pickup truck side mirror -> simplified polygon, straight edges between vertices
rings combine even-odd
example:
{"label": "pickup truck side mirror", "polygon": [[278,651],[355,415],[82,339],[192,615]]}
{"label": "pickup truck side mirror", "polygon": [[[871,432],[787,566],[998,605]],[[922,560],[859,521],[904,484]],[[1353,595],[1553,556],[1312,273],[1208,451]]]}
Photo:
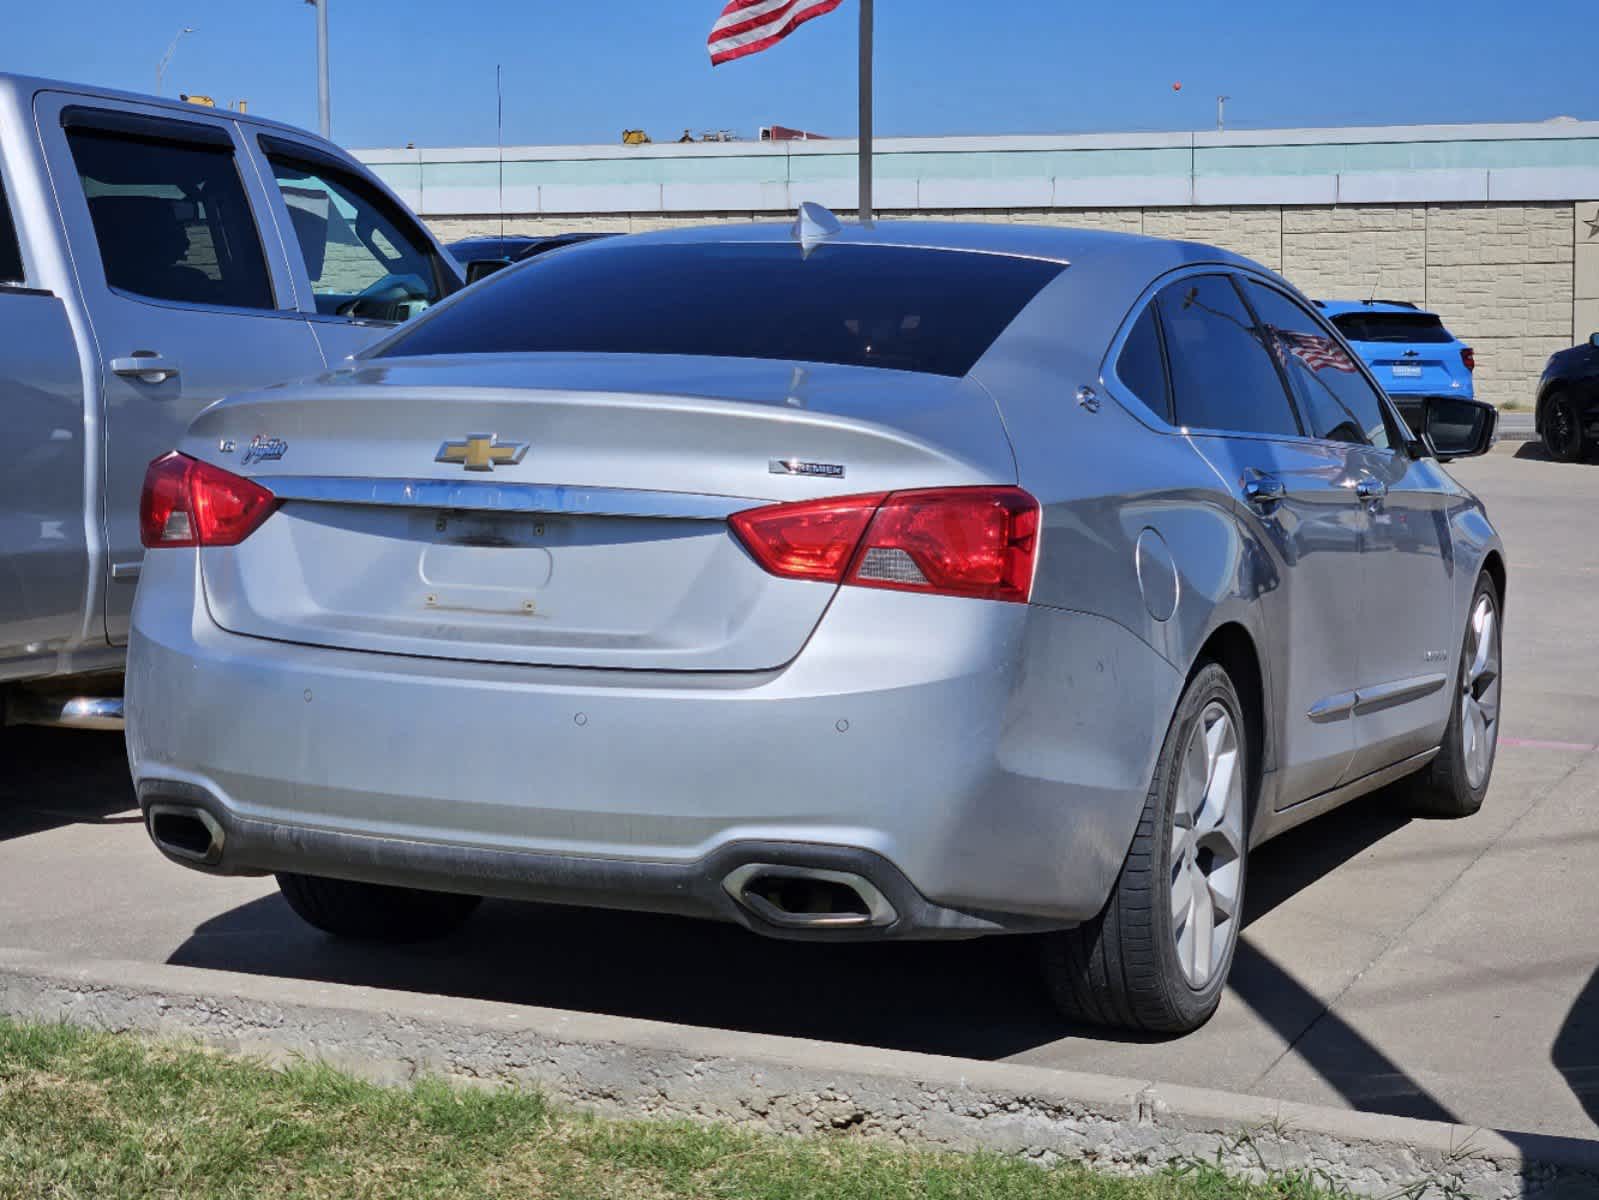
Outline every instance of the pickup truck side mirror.
{"label": "pickup truck side mirror", "polygon": [[1436,396],[1425,399],[1421,421],[1423,437],[1440,463],[1486,454],[1497,442],[1498,409],[1486,401],[1461,397]]}
{"label": "pickup truck side mirror", "polygon": [[466,266],[465,278],[468,285],[475,283],[511,265],[510,260],[505,258],[490,258],[470,261]]}
{"label": "pickup truck side mirror", "polygon": [[1589,343],[1596,348],[1599,348],[1599,331],[1590,336]]}

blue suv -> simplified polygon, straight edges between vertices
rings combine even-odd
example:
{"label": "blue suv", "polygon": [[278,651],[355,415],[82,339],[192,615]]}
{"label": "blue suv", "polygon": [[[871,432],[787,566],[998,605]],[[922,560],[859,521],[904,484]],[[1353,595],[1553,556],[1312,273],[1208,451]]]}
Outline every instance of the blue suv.
{"label": "blue suv", "polygon": [[1461,343],[1444,325],[1439,316],[1404,301],[1374,300],[1366,301],[1317,301],[1319,307],[1370,368],[1378,383],[1388,392],[1413,429],[1419,429],[1423,401],[1429,396],[1474,397],[1475,351]]}

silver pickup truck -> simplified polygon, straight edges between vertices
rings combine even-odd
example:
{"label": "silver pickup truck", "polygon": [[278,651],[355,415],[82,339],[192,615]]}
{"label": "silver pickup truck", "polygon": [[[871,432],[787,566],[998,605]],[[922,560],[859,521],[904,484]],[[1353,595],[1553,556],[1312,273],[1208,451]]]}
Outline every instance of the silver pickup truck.
{"label": "silver pickup truck", "polygon": [[[7,722],[117,727],[121,719],[120,679],[131,606],[142,559],[138,507],[146,465],[178,442],[197,411],[225,394],[321,372],[463,285],[456,265],[397,197],[354,159],[316,136],[253,116],[0,73],[0,639],[0,680]],[[281,445],[267,441],[237,448],[245,461],[281,454]]]}

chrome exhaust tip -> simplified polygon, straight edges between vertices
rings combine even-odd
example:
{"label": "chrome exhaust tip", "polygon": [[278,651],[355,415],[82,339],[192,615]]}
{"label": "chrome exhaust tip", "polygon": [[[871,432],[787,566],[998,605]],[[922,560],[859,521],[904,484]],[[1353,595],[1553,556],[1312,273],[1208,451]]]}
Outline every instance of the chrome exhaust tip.
{"label": "chrome exhaust tip", "polygon": [[723,887],[733,900],[766,923],[788,929],[840,929],[886,927],[899,918],[891,903],[875,885],[856,873],[819,868],[755,862],[745,864],[730,872],[723,880]]}
{"label": "chrome exhaust tip", "polygon": [[153,842],[168,856],[183,862],[206,866],[216,866],[221,860],[225,839],[225,830],[210,813],[198,807],[158,802],[149,805],[146,812],[147,831]]}

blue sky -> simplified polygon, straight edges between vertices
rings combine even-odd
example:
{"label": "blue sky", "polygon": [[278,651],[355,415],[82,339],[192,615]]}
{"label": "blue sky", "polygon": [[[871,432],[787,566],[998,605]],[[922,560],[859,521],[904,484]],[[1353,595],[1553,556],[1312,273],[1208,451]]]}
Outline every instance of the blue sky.
{"label": "blue sky", "polygon": [[[1599,119],[1599,74],[1592,65],[1599,8],[1573,0],[1389,0],[1384,4],[1289,0],[1122,0],[1118,3],[1027,0],[979,5],[969,0],[878,0],[878,135],[1213,128],[1216,94],[1228,92],[1230,126],[1540,120],[1562,114]],[[721,0],[612,0],[592,7],[578,0],[331,0],[334,138],[349,146],[493,144],[495,63],[505,66],[506,144],[616,141],[623,127],[641,127],[662,141],[685,129],[730,128],[746,136],[772,121],[849,137],[855,126],[855,0],[804,27],[772,51],[712,70],[703,43]],[[209,93],[222,102],[247,97],[253,111],[308,127],[315,125],[314,10],[298,0],[60,0],[50,5],[8,0],[0,68],[153,92],[157,63],[176,30],[186,24],[199,28],[180,45],[167,74],[167,90]]]}

